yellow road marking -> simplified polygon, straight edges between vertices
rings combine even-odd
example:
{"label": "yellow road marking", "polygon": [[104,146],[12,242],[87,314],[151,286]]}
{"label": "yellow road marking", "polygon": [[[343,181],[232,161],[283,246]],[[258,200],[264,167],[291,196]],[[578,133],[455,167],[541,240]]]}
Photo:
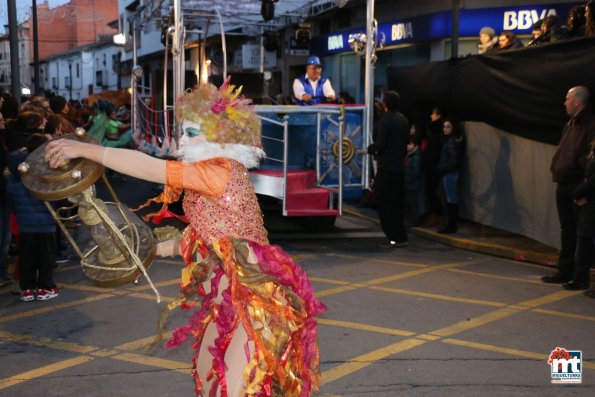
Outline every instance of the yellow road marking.
{"label": "yellow road marking", "polygon": [[538,313],[552,315],[556,316],[563,317],[578,319],[590,321],[595,321],[595,317],[593,316],[589,316],[570,313],[552,310],[542,309],[534,309],[531,311]]}
{"label": "yellow road marking", "polygon": [[522,350],[496,346],[451,338],[441,340],[441,342],[448,344],[460,346],[489,351],[500,353],[504,353],[518,357],[522,357],[545,361],[547,358],[547,354],[541,354]]}
{"label": "yellow road marking", "polygon": [[326,371],[322,373],[322,384],[327,384],[369,366],[382,359],[413,348],[428,342],[426,341],[414,338],[401,341],[393,344],[359,356],[349,360],[345,363]]}
{"label": "yellow road marking", "polygon": [[315,296],[319,298],[344,292],[353,290],[358,288],[360,288],[355,286],[349,285],[351,286],[344,286],[315,292]]}
{"label": "yellow road marking", "polygon": [[6,388],[47,375],[72,367],[80,365],[95,359],[93,357],[85,356],[81,356],[66,360],[35,369],[30,371],[24,372],[8,378],[0,380],[0,390]]}
{"label": "yellow road marking", "polygon": [[422,268],[428,267],[430,265],[410,262],[406,262],[394,260],[390,260],[377,258],[367,258],[369,257],[364,258],[360,256],[351,255],[343,254],[331,253],[326,256],[348,259],[354,259],[367,262],[386,264],[395,265],[407,266],[411,267]]}
{"label": "yellow road marking", "polygon": [[518,303],[518,305],[526,306],[532,308],[555,302],[574,296],[578,295],[582,293],[582,291],[570,291],[562,290],[555,293],[546,295],[538,298]]}
{"label": "yellow road marking", "polygon": [[105,288],[88,285],[75,284],[71,284],[59,283],[59,287],[68,289],[81,291],[88,292],[95,292],[103,294],[108,293],[112,293],[116,291],[114,288]]}
{"label": "yellow road marking", "polygon": [[[545,362],[548,358],[548,354],[542,354],[523,350],[497,346],[456,339],[448,338],[441,341],[441,342],[449,344],[472,348],[506,354],[518,357],[523,357],[539,360]],[[582,362],[583,367],[591,369],[595,369],[595,364],[587,361]]]}
{"label": "yellow road marking", "polygon": [[120,353],[119,351],[112,349],[100,349],[102,350],[95,351],[91,353],[90,354],[97,357],[109,357],[114,355]]}
{"label": "yellow road marking", "polygon": [[425,334],[421,334],[416,336],[416,338],[417,338],[429,341],[434,341],[440,339],[439,337],[431,335]]}
{"label": "yellow road marking", "polygon": [[543,285],[545,284],[540,280],[531,280],[522,278],[497,275],[471,271],[467,270],[457,269],[449,269],[448,272],[454,272],[463,274],[467,274],[475,276],[494,279],[519,282],[534,284]]}
{"label": "yellow road marking", "polygon": [[317,277],[309,277],[310,282],[311,281],[324,283],[333,284],[344,285],[348,285],[352,282],[347,281],[337,280],[325,278]]}
{"label": "yellow road marking", "polygon": [[395,288],[388,287],[375,286],[369,288],[372,289],[387,292],[403,294],[408,295],[417,296],[440,300],[457,302],[475,304],[487,306],[498,307],[503,307],[507,305],[505,303],[463,298],[452,297],[452,296],[416,291],[406,290]]}
{"label": "yellow road marking", "polygon": [[16,334],[3,331],[0,331],[0,338],[8,341],[15,342],[26,343],[32,345],[45,347],[77,353],[85,354],[99,349],[98,347],[81,345],[74,343],[53,340],[49,338],[20,334]]}
{"label": "yellow road marking", "polygon": [[[115,348],[120,350],[124,350],[133,351],[142,349],[147,348],[149,344],[153,342],[155,336],[148,337],[129,342],[116,346]],[[170,338],[172,334],[172,331],[163,334],[163,339],[166,340]]]}
{"label": "yellow road marking", "polygon": [[[155,301],[156,299],[156,295],[154,294],[146,293],[130,293],[129,296],[132,297],[148,300]],[[169,297],[161,295],[160,295],[162,303],[163,302],[169,302],[167,303],[174,301],[176,298]]]}
{"label": "yellow road marking", "polygon": [[340,287],[319,291],[314,294],[318,297],[323,297],[349,291],[359,288],[365,288],[398,280],[412,277],[434,271],[447,269],[467,264],[469,262],[454,262],[430,267],[426,266],[417,270],[414,270],[385,277],[370,280],[358,283],[353,283]]}
{"label": "yellow road marking", "polygon": [[131,353],[123,353],[110,357],[118,360],[140,364],[145,365],[161,368],[172,370],[186,374],[190,374],[192,366],[187,363],[180,362],[172,360],[158,358],[147,356]]}
{"label": "yellow road marking", "polygon": [[40,309],[36,309],[0,318],[0,323],[6,322],[38,315],[76,306],[101,300],[114,297],[114,295],[110,294],[102,294],[62,304],[54,305],[45,307]]}
{"label": "yellow road marking", "polygon": [[429,332],[430,334],[438,336],[445,337],[475,328],[511,315],[520,311],[507,308],[503,308],[466,321],[462,321],[453,325],[433,331]]}
{"label": "yellow road marking", "polygon": [[[179,283],[179,279],[172,279],[174,280],[169,280],[160,282],[158,283],[154,283],[154,284],[156,288],[165,287],[173,285],[178,285]],[[129,290],[134,291],[141,291],[149,289],[151,289],[151,287],[148,283],[144,285],[138,286],[130,288],[129,289]]]}
{"label": "yellow road marking", "polygon": [[414,332],[400,330],[382,327],[374,326],[366,324],[350,322],[335,320],[320,318],[316,320],[320,324],[339,327],[349,328],[379,333],[386,334],[402,336],[411,336],[415,334]]}

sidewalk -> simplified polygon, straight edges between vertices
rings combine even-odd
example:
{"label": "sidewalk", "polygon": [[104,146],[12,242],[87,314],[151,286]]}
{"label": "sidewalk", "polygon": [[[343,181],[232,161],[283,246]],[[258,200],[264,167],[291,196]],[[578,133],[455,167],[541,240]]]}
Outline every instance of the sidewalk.
{"label": "sidewalk", "polygon": [[[457,234],[439,234],[435,228],[418,227],[408,228],[409,232],[418,236],[445,244],[453,247],[524,262],[528,262],[548,266],[555,266],[558,256],[558,250],[524,236],[487,226],[478,224],[468,220],[460,219]],[[353,207],[344,208],[344,213],[378,222],[376,211],[369,208]]]}

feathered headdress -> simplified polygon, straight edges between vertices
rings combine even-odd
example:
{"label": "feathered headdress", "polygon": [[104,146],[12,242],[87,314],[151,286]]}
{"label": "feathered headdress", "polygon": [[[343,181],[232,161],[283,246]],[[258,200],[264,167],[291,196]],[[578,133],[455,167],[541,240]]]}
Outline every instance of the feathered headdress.
{"label": "feathered headdress", "polygon": [[207,141],[222,144],[234,143],[256,147],[261,147],[261,129],[260,122],[251,105],[251,100],[245,98],[241,93],[242,87],[236,89],[236,85],[230,85],[230,77],[229,76],[218,90],[213,84],[199,86],[191,92],[178,98],[176,105],[176,117],[178,121],[188,120],[200,125],[202,132],[206,135]]}

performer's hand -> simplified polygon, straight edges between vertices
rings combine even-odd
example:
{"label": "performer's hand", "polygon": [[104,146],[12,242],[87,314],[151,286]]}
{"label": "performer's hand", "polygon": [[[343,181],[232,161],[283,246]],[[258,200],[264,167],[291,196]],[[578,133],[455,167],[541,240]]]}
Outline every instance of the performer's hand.
{"label": "performer's hand", "polygon": [[308,94],[303,94],[301,99],[303,100],[301,101],[307,102],[311,101],[312,98],[313,97]]}
{"label": "performer's hand", "polygon": [[82,150],[87,144],[70,139],[57,139],[49,142],[46,147],[44,157],[51,168],[57,168],[66,161],[75,158],[81,157]]}

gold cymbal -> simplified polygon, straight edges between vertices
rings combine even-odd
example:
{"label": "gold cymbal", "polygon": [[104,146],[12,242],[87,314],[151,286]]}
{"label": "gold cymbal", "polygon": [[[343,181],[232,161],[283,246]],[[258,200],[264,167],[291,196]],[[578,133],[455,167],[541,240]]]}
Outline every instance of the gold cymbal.
{"label": "gold cymbal", "polygon": [[[46,143],[35,149],[19,167],[22,182],[34,197],[46,201],[52,201],[59,200],[70,197],[83,191],[95,183],[104,172],[104,166],[89,160],[81,158],[66,161],[57,168],[50,168],[48,163],[44,158]],[[89,143],[99,144],[94,139],[86,135],[70,134],[59,139],[71,139]]]}

